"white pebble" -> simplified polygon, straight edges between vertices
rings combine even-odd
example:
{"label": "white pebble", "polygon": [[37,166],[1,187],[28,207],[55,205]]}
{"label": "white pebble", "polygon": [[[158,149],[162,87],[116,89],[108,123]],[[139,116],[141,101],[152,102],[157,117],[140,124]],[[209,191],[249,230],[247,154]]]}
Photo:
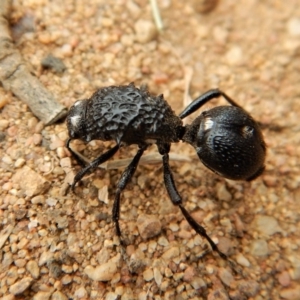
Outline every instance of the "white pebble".
{"label": "white pebble", "polygon": [[26,162],[25,159],[22,158],[18,158],[15,163],[14,166],[17,168],[22,167],[25,163]]}
{"label": "white pebble", "polygon": [[52,198],[48,198],[46,201],[47,205],[50,206],[55,206],[57,203],[58,202],[57,199]]}
{"label": "white pebble", "polygon": [[287,28],[288,32],[291,36],[300,36],[300,18],[293,18],[289,20],[287,24]]}
{"label": "white pebble", "polygon": [[89,265],[84,269],[85,274],[91,279],[95,281],[110,281],[113,277],[117,271],[117,265],[111,260],[107,262],[94,268],[93,266]]}
{"label": "white pebble", "polygon": [[159,245],[165,247],[169,245],[169,243],[167,239],[163,236],[161,236],[160,238],[159,236],[158,243]]}
{"label": "white pebble", "polygon": [[76,298],[82,299],[80,298],[85,298],[89,295],[88,294],[86,290],[82,285],[81,287],[80,287],[76,290],[74,294]]}
{"label": "white pebble", "polygon": [[6,155],[2,157],[2,162],[3,162],[9,165],[12,164],[13,161],[12,160],[9,156]]}
{"label": "white pebble", "polygon": [[149,268],[147,269],[143,272],[143,277],[145,281],[151,281],[153,279],[154,273],[153,275],[153,270]]}
{"label": "white pebble", "polygon": [[108,186],[106,185],[104,186],[98,190],[98,199],[106,204],[110,203],[109,202],[108,193]]}
{"label": "white pebble", "polygon": [[250,265],[250,264],[249,260],[240,253],[239,253],[236,258],[237,263],[241,265],[242,266],[249,267]]}
{"label": "white pebble", "polygon": [[151,41],[156,38],[157,34],[157,30],[153,22],[146,20],[139,20],[135,23],[134,27],[136,34],[136,39],[141,43],[147,43]]}
{"label": "white pebble", "polygon": [[241,48],[237,46],[234,46],[228,50],[225,56],[229,65],[238,65],[242,62],[243,56],[242,50]]}
{"label": "white pebble", "polygon": [[174,232],[177,232],[179,229],[179,227],[177,223],[170,223],[169,226],[170,230]]}

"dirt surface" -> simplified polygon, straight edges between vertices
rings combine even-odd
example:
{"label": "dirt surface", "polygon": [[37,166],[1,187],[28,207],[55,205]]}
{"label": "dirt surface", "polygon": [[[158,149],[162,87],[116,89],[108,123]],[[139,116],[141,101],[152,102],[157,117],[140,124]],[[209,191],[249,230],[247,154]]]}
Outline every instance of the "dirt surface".
{"label": "dirt surface", "polygon": [[[153,94],[162,93],[177,113],[192,99],[209,89],[219,87],[238,102],[261,123],[268,148],[266,170],[262,176],[250,183],[228,181],[212,173],[201,164],[191,147],[181,143],[172,147],[172,152],[187,158],[190,162],[171,162],[177,186],[184,199],[185,206],[206,229],[211,237],[240,269],[241,273],[235,273],[228,263],[209,251],[207,243],[190,228],[177,208],[171,204],[163,184],[161,165],[141,165],[132,180],[122,197],[120,228],[128,244],[125,254],[120,249],[111,220],[111,212],[115,189],[121,170],[100,170],[85,178],[76,189],[76,194],[65,192],[79,168],[64,145],[68,135],[65,122],[45,127],[18,99],[0,87],[0,98],[8,102],[0,111],[0,219],[1,223],[0,244],[1,250],[0,299],[181,299],[300,299],[300,221],[300,175],[299,170],[300,148],[299,102],[300,92],[300,1],[221,0],[209,13],[201,13],[201,1],[158,1],[164,29],[157,33],[149,2],[144,0],[53,1],[39,0],[21,1],[15,0],[12,7],[11,26],[16,45],[36,76],[55,96],[60,103],[69,107],[75,100],[89,97],[97,88],[113,84],[146,83]],[[113,144],[94,141],[87,146],[75,141],[72,146],[89,158],[95,157]],[[114,159],[133,157],[136,151],[135,146],[119,151]],[[60,59],[51,65],[40,65],[49,54]],[[215,100],[205,107],[225,104],[224,100]],[[157,152],[155,146],[146,153]]]}

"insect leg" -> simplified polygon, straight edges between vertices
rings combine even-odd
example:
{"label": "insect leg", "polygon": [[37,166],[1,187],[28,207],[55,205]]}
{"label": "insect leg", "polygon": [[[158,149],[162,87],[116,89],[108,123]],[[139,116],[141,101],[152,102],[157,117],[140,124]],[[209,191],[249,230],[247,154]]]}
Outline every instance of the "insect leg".
{"label": "insect leg", "polygon": [[69,150],[72,155],[81,166],[84,167],[86,166],[86,162],[70,147],[70,143],[72,140],[73,139],[69,138],[66,143],[66,146],[68,150]]}
{"label": "insect leg", "polygon": [[178,192],[173,178],[172,172],[169,165],[169,154],[168,154],[170,146],[163,145],[158,148],[160,152],[163,156],[163,163],[164,181],[167,191],[171,200],[173,204],[179,206],[180,209],[185,218],[190,225],[196,232],[198,234],[206,239],[209,243],[213,250],[218,253],[221,258],[227,260],[227,256],[219,250],[217,246],[209,236],[206,231],[204,227],[198,224],[187,211],[183,206],[182,202],[182,198]]}
{"label": "insect leg", "polygon": [[191,114],[197,110],[202,106],[211,100],[219,97],[222,96],[232,105],[237,107],[241,107],[238,104],[222,91],[218,89],[212,89],[201,95],[188,105],[179,116],[182,120],[183,119]]}
{"label": "insect leg", "polygon": [[126,168],[123,172],[119,181],[117,185],[117,189],[113,206],[112,215],[113,222],[115,223],[116,234],[120,239],[121,244],[123,244],[122,240],[121,239],[121,232],[119,224],[120,206],[120,197],[121,193],[125,188],[128,183],[134,174],[140,159],[144,152],[148,146],[144,145],[145,146],[141,146],[131,162]]}
{"label": "insect leg", "polygon": [[104,153],[87,165],[78,172],[74,178],[73,182],[71,186],[72,191],[74,191],[74,190],[76,183],[82,179],[84,175],[109,159],[116,153],[119,148],[119,145],[117,145],[115,146]]}

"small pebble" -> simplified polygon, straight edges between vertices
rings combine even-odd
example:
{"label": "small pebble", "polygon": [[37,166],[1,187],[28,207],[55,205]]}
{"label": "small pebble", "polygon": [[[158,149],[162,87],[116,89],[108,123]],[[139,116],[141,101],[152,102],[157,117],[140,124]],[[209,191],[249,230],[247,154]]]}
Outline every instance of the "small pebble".
{"label": "small pebble", "polygon": [[229,238],[225,237],[219,237],[218,240],[219,240],[218,245],[219,250],[225,254],[229,254],[232,249],[232,242]]}
{"label": "small pebble", "polygon": [[7,239],[10,235],[14,228],[14,226],[10,224],[5,227],[4,228],[0,233],[0,250],[4,244],[5,243]]}
{"label": "small pebble", "polygon": [[174,232],[177,232],[179,229],[179,225],[176,223],[170,223],[169,226],[170,230]]}
{"label": "small pebble", "polygon": [[12,157],[7,156],[9,155],[4,155],[1,160],[3,160],[1,161],[8,165],[11,165],[13,162],[11,158]]}
{"label": "small pebble", "polygon": [[134,2],[136,1],[131,1],[132,0],[124,2],[126,3],[126,7],[129,11],[131,16],[136,19],[137,18],[139,17],[142,11],[142,10],[139,5]]}
{"label": "small pebble", "polygon": [[143,277],[145,281],[150,281],[152,280],[154,276],[153,271],[151,268],[146,269],[143,273]]}
{"label": "small pebble", "polygon": [[173,247],[164,252],[164,255],[163,253],[162,258],[164,258],[166,260],[171,260],[173,258],[178,257],[180,253],[179,252],[179,248],[177,247]]}
{"label": "small pebble", "polygon": [[5,119],[1,120],[0,121],[0,131],[2,131],[6,129],[9,125],[9,121],[7,120],[3,120]]}
{"label": "small pebble", "polygon": [[65,295],[60,291],[55,291],[52,295],[51,300],[68,300],[68,297]]}
{"label": "small pebble", "polygon": [[220,26],[215,26],[213,30],[213,36],[216,42],[220,44],[225,44],[227,40],[228,36],[228,30]]}
{"label": "small pebble", "polygon": [[278,222],[273,216],[259,215],[257,217],[256,215],[255,221],[256,229],[263,233],[264,234],[270,236],[278,232],[280,232],[282,231],[280,227],[279,226]]}
{"label": "small pebble", "polygon": [[55,206],[57,204],[58,200],[54,198],[47,198],[46,200],[46,204],[51,207],[51,206]]}
{"label": "small pebble", "polygon": [[226,185],[224,184],[220,184],[217,190],[217,196],[219,200],[228,202],[232,200],[232,196],[228,190],[227,189]]}
{"label": "small pebble", "polygon": [[241,63],[243,59],[243,55],[242,50],[241,48],[237,46],[233,46],[233,47],[229,49],[225,55],[225,59],[226,58],[228,64],[233,66],[241,64]]}
{"label": "small pebble", "polygon": [[29,273],[30,273],[33,278],[37,279],[39,276],[40,270],[37,262],[33,260],[30,261],[26,264],[26,268]]}
{"label": "small pebble", "polygon": [[26,163],[25,159],[21,158],[18,158],[15,162],[14,166],[17,168],[20,168],[21,167]]}
{"label": "small pebble", "polygon": [[251,254],[255,256],[265,256],[269,254],[269,251],[268,244],[265,240],[261,239],[257,239],[259,240],[254,240],[251,245]]}
{"label": "small pebble", "polygon": [[43,194],[50,186],[50,182],[48,181],[38,173],[25,165],[24,167],[16,171],[12,178],[12,181],[19,184],[22,191],[26,196],[30,197],[34,196],[38,194]]}
{"label": "small pebble", "polygon": [[287,24],[288,33],[292,36],[299,37],[300,35],[300,18],[295,17],[295,18],[290,19]]}
{"label": "small pebble", "polygon": [[0,109],[2,109],[9,101],[8,97],[6,96],[4,97],[0,97]]}
{"label": "small pebble", "polygon": [[67,285],[71,283],[72,281],[72,277],[68,274],[64,276],[63,276],[61,280],[61,281],[63,285]]}
{"label": "small pebble", "polygon": [[85,288],[82,286],[75,290],[75,294],[74,292],[75,297],[81,299],[81,298],[85,298],[89,295],[88,294]]}
{"label": "small pebble", "polygon": [[53,292],[40,291],[34,295],[32,299],[33,300],[46,300],[50,299],[50,297],[52,293]]}
{"label": "small pebble", "polygon": [[167,247],[169,244],[168,240],[163,236],[161,236],[160,238],[159,236],[158,243],[159,245],[165,247]]}
{"label": "small pebble", "polygon": [[160,286],[162,282],[162,280],[163,278],[161,273],[159,269],[158,268],[154,268],[153,271],[154,277],[155,283],[156,281],[157,286]]}
{"label": "small pebble", "polygon": [[105,185],[99,189],[98,192],[98,197],[99,201],[101,201],[106,204],[110,203],[109,202],[108,186],[106,185]]}
{"label": "small pebble", "polygon": [[24,278],[10,286],[9,291],[11,293],[14,295],[18,295],[22,293],[32,284],[33,280],[31,277],[26,277]]}
{"label": "small pebble", "polygon": [[55,150],[60,147],[64,147],[65,146],[65,142],[60,139],[57,135],[53,134],[52,136],[51,134],[51,142],[49,146],[51,150]]}
{"label": "small pebble", "polygon": [[2,300],[15,300],[16,299],[14,295],[10,294],[9,295],[3,296]]}
{"label": "small pebble", "polygon": [[202,278],[200,277],[195,276],[190,283],[192,287],[196,290],[200,289],[206,286],[206,284]]}
{"label": "small pebble", "polygon": [[93,266],[89,265],[85,267],[84,271],[87,276],[91,279],[95,281],[110,281],[113,277],[117,271],[117,265],[111,260],[107,262],[94,268]]}
{"label": "small pebble", "polygon": [[259,290],[259,283],[253,280],[241,280],[238,284],[238,289],[244,294],[248,297],[254,297],[258,294]]}
{"label": "small pebble", "polygon": [[44,58],[42,59],[41,64],[45,69],[51,69],[55,72],[58,73],[62,73],[65,71],[66,67],[61,59],[56,57],[51,54],[49,54]]}
{"label": "small pebble", "polygon": [[192,3],[191,4],[198,13],[205,14],[211,12],[216,6],[218,2],[218,0],[194,0],[190,2]]}
{"label": "small pebble", "polygon": [[277,278],[278,278],[279,283],[284,287],[285,287],[289,286],[291,282],[291,278],[289,272],[287,271],[283,271],[283,272],[279,274]]}
{"label": "small pebble", "polygon": [[46,45],[51,43],[52,42],[52,38],[49,32],[45,31],[46,32],[42,32],[38,34],[38,39],[40,43],[41,41],[41,43]]}
{"label": "small pebble", "polygon": [[13,261],[13,257],[12,253],[8,252],[4,254],[3,259],[1,265],[4,269],[5,268],[11,265]]}
{"label": "small pebble", "polygon": [[43,138],[41,134],[37,133],[36,132],[33,136],[33,144],[36,145],[40,145],[42,141]]}
{"label": "small pebble", "polygon": [[108,292],[106,295],[105,300],[116,300],[120,297],[119,296],[117,293],[112,292]]}
{"label": "small pebble", "polygon": [[263,175],[263,180],[266,186],[269,187],[275,187],[277,184],[277,177],[272,175],[266,174]]}
{"label": "small pebble", "polygon": [[237,263],[241,265],[242,266],[249,267],[250,265],[250,264],[249,260],[240,253],[238,253],[236,259]]}
{"label": "small pebble", "polygon": [[36,196],[31,199],[31,203],[34,204],[44,204],[45,202],[45,197],[42,195],[38,195]]}
{"label": "small pebble", "polygon": [[229,297],[225,289],[223,288],[218,288],[216,289],[215,289],[208,294],[207,299],[208,300],[229,300]]}
{"label": "small pebble", "polygon": [[299,286],[295,286],[294,288],[285,289],[280,291],[280,297],[284,299],[291,300],[298,300],[300,299],[299,294],[300,296],[300,288]]}
{"label": "small pebble", "polygon": [[291,262],[292,268],[291,272],[290,273],[292,279],[295,280],[299,280],[300,278],[300,258],[297,254],[296,256],[294,253],[288,256],[288,260]]}
{"label": "small pebble", "polygon": [[140,234],[143,239],[148,239],[160,234],[162,227],[160,220],[158,219],[156,215],[147,215],[143,214],[138,217],[137,222],[138,230]]}
{"label": "small pebble", "polygon": [[136,39],[142,44],[147,43],[155,39],[158,33],[156,28],[153,22],[146,20],[139,19],[135,24],[134,27],[136,35]]}
{"label": "small pebble", "polygon": [[184,275],[183,280],[186,282],[191,282],[194,278],[196,276],[196,272],[195,268],[194,268],[190,266],[189,267],[188,266],[184,272]]}
{"label": "small pebble", "polygon": [[39,259],[38,265],[41,266],[49,262],[53,259],[53,253],[47,252],[49,251],[46,251],[42,252],[42,253]]}
{"label": "small pebble", "polygon": [[221,280],[226,286],[231,287],[229,286],[233,283],[234,279],[233,275],[226,269],[224,268],[220,268],[218,271],[218,275]]}
{"label": "small pebble", "polygon": [[23,268],[26,264],[26,260],[24,259],[16,259],[14,262],[15,265],[19,268]]}

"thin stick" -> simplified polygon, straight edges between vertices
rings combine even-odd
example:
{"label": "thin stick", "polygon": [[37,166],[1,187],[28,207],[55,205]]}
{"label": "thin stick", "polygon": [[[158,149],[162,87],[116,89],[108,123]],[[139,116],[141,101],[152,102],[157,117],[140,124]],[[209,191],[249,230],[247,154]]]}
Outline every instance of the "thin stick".
{"label": "thin stick", "polygon": [[[132,158],[128,158],[124,159],[120,159],[108,161],[103,164],[99,165],[100,168],[108,170],[113,169],[117,169],[126,167],[132,160]],[[141,157],[139,165],[140,164],[144,165],[147,164],[157,164],[162,162],[162,158],[160,154],[158,153],[150,153]],[[182,155],[174,153],[170,153],[170,160],[174,161],[189,162],[191,161],[191,158],[184,155]],[[72,149],[80,158],[88,164],[90,160],[78,152],[76,150]]]}
{"label": "thin stick", "polygon": [[153,16],[156,26],[159,31],[162,31],[163,27],[163,23],[161,18],[158,6],[156,0],[150,0],[150,3],[152,11]]}
{"label": "thin stick", "polygon": [[38,79],[31,74],[25,62],[22,58],[18,50],[14,47],[9,28],[9,22],[8,22],[11,5],[11,0],[0,0],[0,81],[5,89],[11,91],[21,100],[27,104],[33,113],[35,115],[47,125],[53,123],[63,117],[67,114],[67,109],[55,100],[54,96],[44,87]]}

